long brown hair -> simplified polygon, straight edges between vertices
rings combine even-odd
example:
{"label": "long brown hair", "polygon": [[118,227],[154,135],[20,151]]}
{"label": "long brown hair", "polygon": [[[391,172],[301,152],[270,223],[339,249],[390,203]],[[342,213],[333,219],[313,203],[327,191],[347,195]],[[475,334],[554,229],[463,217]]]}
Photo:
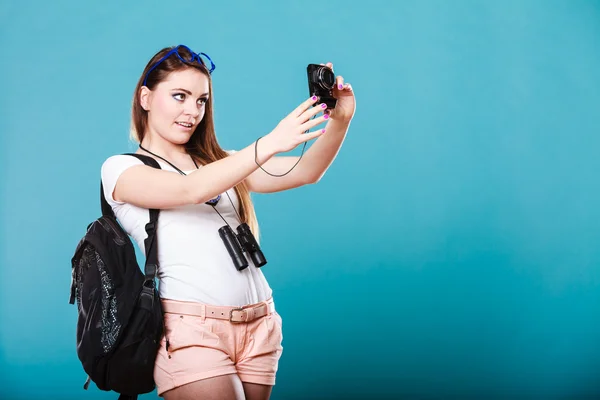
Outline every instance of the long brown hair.
{"label": "long brown hair", "polygon": [[[209,71],[205,65],[196,61],[186,62],[182,61],[176,54],[172,54],[155,67],[147,77],[146,75],[153,65],[175,47],[168,47],[161,50],[149,61],[136,85],[133,97],[130,134],[132,139],[138,143],[143,141],[148,125],[148,112],[142,108],[140,100],[141,88],[146,78],[146,86],[151,90],[158,84],[167,79],[170,73],[191,68],[198,70],[207,76],[209,84],[209,96],[205,106],[205,113],[203,118],[185,146],[186,151],[202,166],[224,158],[228,156],[227,152],[223,150],[217,142],[214,125],[213,110],[212,82]],[[257,241],[259,240],[259,228],[253,204],[251,200],[250,192],[244,180],[234,187],[240,203],[238,210],[242,222],[247,222]],[[185,60],[192,59],[192,56],[185,47],[179,47],[178,52]]]}

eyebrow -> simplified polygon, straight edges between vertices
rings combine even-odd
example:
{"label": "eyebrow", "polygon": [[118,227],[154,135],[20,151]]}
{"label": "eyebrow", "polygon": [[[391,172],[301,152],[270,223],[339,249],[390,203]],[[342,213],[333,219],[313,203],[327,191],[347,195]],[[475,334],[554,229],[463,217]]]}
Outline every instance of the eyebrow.
{"label": "eyebrow", "polygon": [[[175,88],[171,90],[174,91],[180,91],[184,92],[189,95],[191,96],[193,94],[190,91],[182,88]],[[210,94],[208,93],[204,93],[200,95],[200,97],[207,96]]]}

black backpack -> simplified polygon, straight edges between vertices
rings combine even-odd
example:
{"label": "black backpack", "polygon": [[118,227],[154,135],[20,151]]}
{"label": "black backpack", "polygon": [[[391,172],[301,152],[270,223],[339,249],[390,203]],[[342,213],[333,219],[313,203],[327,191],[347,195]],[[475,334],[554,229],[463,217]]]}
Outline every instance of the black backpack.
{"label": "black backpack", "polygon": [[[154,283],[158,266],[156,231],[159,211],[154,209],[149,210],[150,219],[146,227],[145,251],[146,259],[144,273],[140,270],[132,243],[128,235],[119,224],[110,205],[106,201],[101,182],[101,204],[102,216],[88,225],[87,232],[77,245],[72,261],[72,275],[70,304],[77,300],[78,317],[76,334],[77,342],[77,354],[88,377],[83,389],[88,388],[91,379],[100,390],[118,392],[121,399],[136,399],[138,394],[148,393],[156,389],[153,377],[155,360],[164,329],[162,306]],[[126,153],[141,160],[147,165],[160,169],[159,165],[153,158],[137,154]]]}

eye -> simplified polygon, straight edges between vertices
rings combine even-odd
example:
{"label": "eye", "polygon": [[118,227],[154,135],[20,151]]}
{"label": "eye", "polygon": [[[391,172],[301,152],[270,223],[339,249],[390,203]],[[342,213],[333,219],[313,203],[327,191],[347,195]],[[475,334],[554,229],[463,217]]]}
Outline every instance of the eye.
{"label": "eye", "polygon": [[178,101],[184,101],[185,99],[185,94],[183,93],[176,93],[172,95],[173,98]]}
{"label": "eye", "polygon": [[200,98],[199,100],[198,98],[198,103],[199,105],[203,105],[206,104],[207,100],[208,102],[208,98]]}

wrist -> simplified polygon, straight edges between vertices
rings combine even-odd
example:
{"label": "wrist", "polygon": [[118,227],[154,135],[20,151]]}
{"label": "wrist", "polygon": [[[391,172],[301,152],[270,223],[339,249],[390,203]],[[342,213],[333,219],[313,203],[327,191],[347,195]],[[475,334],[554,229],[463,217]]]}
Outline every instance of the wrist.
{"label": "wrist", "polygon": [[333,109],[330,115],[330,121],[335,121],[340,123],[347,124],[349,125],[354,116],[354,111],[350,112],[350,113],[342,111],[344,110]]}
{"label": "wrist", "polygon": [[259,146],[263,148],[263,153],[271,157],[281,152],[282,151],[278,145],[278,142],[276,136],[275,138],[271,132],[260,139]]}
{"label": "wrist", "polygon": [[272,157],[278,153],[274,145],[272,138],[268,135],[257,139],[254,144],[256,161],[261,165]]}
{"label": "wrist", "polygon": [[339,118],[341,117],[335,118],[333,115],[329,120],[328,125],[327,123],[327,128],[330,129],[330,127],[334,127],[335,129],[340,128],[347,128],[350,124],[352,120],[352,117],[346,118]]}

